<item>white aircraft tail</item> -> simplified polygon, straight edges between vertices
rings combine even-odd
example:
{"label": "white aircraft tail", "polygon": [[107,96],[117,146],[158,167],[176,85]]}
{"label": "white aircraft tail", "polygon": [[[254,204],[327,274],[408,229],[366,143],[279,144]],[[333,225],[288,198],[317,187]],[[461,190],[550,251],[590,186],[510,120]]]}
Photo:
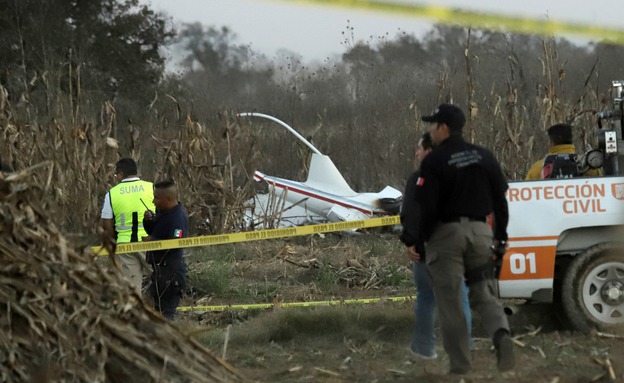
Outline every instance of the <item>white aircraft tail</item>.
{"label": "white aircraft tail", "polygon": [[310,167],[307,180],[304,184],[307,186],[321,190],[325,192],[339,196],[353,196],[357,194],[356,192],[352,190],[332,161],[328,156],[320,154],[313,153],[311,158]]}

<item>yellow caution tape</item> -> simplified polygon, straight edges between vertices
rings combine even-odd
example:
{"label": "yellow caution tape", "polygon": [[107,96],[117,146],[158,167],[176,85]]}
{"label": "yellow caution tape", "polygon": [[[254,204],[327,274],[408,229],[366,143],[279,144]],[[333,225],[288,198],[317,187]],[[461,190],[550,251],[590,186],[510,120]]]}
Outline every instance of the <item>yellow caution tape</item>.
{"label": "yellow caution tape", "polygon": [[620,43],[624,43],[624,29],[611,28],[602,26],[573,23],[556,22],[548,20],[541,20],[525,17],[521,18],[497,14],[463,10],[455,7],[450,7],[401,3],[396,1],[366,0],[300,0],[298,2],[319,3],[327,6],[357,8],[367,10],[408,15],[435,20],[440,23],[465,26],[480,29],[495,30],[504,29],[510,32],[533,34],[566,34],[589,38],[597,38]]}
{"label": "yellow caution tape", "polygon": [[[336,222],[294,227],[244,232],[193,237],[156,241],[117,244],[116,254],[184,248],[207,246],[260,240],[282,238],[330,232],[368,228],[399,224],[400,220],[399,216],[387,216],[389,217],[374,218],[363,220]],[[102,255],[106,255],[109,253],[101,246],[95,246],[90,248],[95,254]]]}
{"label": "yellow caution tape", "polygon": [[417,297],[413,294],[412,296],[394,297],[368,298],[361,299],[339,300],[320,301],[308,302],[283,302],[256,304],[240,304],[226,305],[204,306],[196,306],[178,307],[177,310],[182,312],[193,311],[213,311],[236,310],[250,310],[276,308],[304,307],[325,306],[357,304],[368,304],[380,302],[399,302],[413,300]]}

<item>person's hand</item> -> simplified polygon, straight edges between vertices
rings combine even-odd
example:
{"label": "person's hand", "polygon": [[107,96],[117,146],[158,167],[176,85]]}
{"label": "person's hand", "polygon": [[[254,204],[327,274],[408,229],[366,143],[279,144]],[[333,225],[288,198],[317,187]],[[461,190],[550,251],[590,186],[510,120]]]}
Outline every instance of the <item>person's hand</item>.
{"label": "person's hand", "polygon": [[492,258],[494,266],[494,270],[495,278],[499,279],[503,266],[502,264],[504,255],[506,253],[508,245],[507,241],[501,240],[495,240],[491,246],[492,253]]}
{"label": "person's hand", "polygon": [[507,241],[501,240],[494,240],[493,244],[492,244],[491,248],[493,255],[493,260],[496,261],[502,259],[507,250],[508,244],[507,246]]}
{"label": "person's hand", "polygon": [[415,246],[408,246],[407,248],[406,246],[406,251],[409,257],[412,262],[419,262],[421,258],[419,253],[416,250]]}
{"label": "person's hand", "polygon": [[152,240],[151,236],[142,236],[142,240],[143,242],[152,241]]}
{"label": "person's hand", "polygon": [[144,220],[152,220],[154,216],[153,212],[150,210],[146,210],[144,214]]}

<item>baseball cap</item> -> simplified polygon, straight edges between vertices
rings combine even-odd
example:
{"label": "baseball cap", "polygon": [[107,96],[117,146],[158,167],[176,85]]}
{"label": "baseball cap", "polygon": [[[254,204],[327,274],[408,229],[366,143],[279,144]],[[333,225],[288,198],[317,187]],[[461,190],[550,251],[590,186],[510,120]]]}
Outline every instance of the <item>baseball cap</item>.
{"label": "baseball cap", "polygon": [[455,130],[461,130],[464,125],[466,120],[464,114],[461,109],[454,105],[450,104],[440,104],[437,108],[432,115],[426,116],[422,116],[421,120],[425,122],[435,123],[445,123],[450,129]]}

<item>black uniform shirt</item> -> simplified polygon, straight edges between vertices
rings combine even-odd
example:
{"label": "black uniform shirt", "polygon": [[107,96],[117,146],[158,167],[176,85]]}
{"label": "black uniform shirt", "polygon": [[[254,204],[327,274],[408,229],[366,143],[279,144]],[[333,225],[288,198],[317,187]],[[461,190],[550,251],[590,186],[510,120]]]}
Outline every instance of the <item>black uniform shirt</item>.
{"label": "black uniform shirt", "polygon": [[429,239],[438,223],[454,222],[463,217],[482,219],[493,212],[494,218],[494,238],[498,240],[507,240],[508,207],[505,195],[508,186],[497,161],[490,151],[482,147],[468,143],[459,135],[452,135],[426,156],[421,165],[421,174],[417,184],[419,191],[416,195],[421,208],[424,240]]}
{"label": "black uniform shirt", "polygon": [[[188,218],[183,205],[179,203],[173,208],[164,212],[160,212],[151,220],[143,220],[145,231],[155,240],[163,240],[187,237],[189,228]],[[160,263],[166,256],[169,261],[181,261],[183,256],[183,248],[177,248],[175,249],[161,250],[151,251],[147,253],[147,260],[150,264],[153,262]]]}

